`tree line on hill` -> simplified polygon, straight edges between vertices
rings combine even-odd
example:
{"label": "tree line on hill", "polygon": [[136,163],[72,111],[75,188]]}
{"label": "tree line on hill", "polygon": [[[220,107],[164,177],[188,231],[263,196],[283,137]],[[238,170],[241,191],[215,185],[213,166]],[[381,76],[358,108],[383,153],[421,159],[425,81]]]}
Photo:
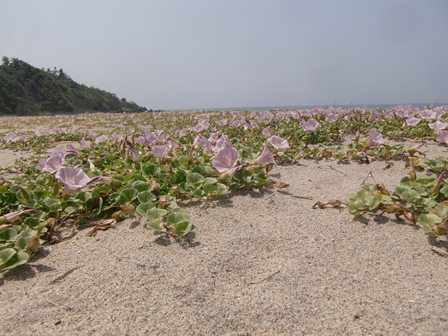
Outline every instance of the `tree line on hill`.
{"label": "tree line on hill", "polygon": [[115,94],[96,88],[80,84],[71,79],[62,69],[39,69],[21,60],[14,58],[3,57],[0,67],[0,115],[25,115],[92,112],[142,112],[147,110],[133,102],[129,102],[124,98],[119,99]]}

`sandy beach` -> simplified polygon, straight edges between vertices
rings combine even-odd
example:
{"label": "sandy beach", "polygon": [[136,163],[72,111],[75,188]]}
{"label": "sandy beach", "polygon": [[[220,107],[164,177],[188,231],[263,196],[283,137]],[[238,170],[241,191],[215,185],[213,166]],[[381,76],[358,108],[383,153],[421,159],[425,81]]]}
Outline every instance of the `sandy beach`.
{"label": "sandy beach", "polygon": [[[291,185],[287,188],[243,193],[205,205],[191,205],[187,207],[195,227],[186,244],[178,244],[156,236],[135,218],[116,224],[114,228],[90,238],[86,236],[88,230],[79,231],[74,238],[45,248],[36,255],[33,262],[9,274],[2,284],[0,294],[0,314],[5,317],[0,334],[9,335],[303,335],[444,335],[448,326],[446,311],[448,295],[443,289],[448,285],[447,259],[433,252],[432,247],[447,248],[446,241],[436,242],[428,238],[422,230],[390,218],[379,216],[362,219],[353,218],[346,209],[312,209],[313,203],[334,198],[347,199],[357,192],[363,183],[383,183],[392,189],[406,173],[403,161],[394,161],[390,169],[385,161],[377,161],[367,165],[353,163],[345,165],[330,161],[303,161],[301,165],[275,168],[270,175]],[[442,154],[445,147],[432,145],[427,149],[430,157]]]}

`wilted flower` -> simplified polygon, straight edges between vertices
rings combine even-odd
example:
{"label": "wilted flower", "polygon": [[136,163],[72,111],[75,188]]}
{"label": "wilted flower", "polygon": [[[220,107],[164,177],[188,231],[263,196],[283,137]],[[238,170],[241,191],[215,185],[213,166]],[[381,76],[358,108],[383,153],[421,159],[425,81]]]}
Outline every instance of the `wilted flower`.
{"label": "wilted flower", "polygon": [[290,148],[289,144],[287,140],[278,136],[274,135],[275,136],[272,136],[267,140],[274,148],[278,150],[281,149],[288,149]]}
{"label": "wilted flower", "polygon": [[257,162],[260,163],[275,163],[275,160],[272,154],[268,148],[269,147],[265,146],[262,152],[256,159]]}
{"label": "wilted flower", "polygon": [[368,140],[368,146],[371,146],[380,144],[384,144],[386,140],[385,140],[384,136],[375,129],[371,129],[369,133]]}
{"label": "wilted flower", "polygon": [[302,128],[307,132],[314,132],[320,125],[321,124],[314,119],[311,119],[307,121],[302,123]]}
{"label": "wilted flower", "polygon": [[223,142],[222,146],[217,152],[212,162],[213,167],[220,173],[232,173],[238,169],[237,164],[238,160],[240,156],[238,151],[228,142]]}

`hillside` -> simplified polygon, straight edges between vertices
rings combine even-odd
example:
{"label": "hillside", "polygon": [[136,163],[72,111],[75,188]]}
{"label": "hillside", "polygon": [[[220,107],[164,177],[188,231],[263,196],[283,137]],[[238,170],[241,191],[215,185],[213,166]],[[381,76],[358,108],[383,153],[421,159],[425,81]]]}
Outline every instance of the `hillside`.
{"label": "hillside", "polygon": [[145,107],[139,106],[133,102],[128,102],[125,98],[120,99],[114,94],[95,88],[79,84],[73,80],[61,69],[39,69],[19,59],[3,57],[0,67],[0,115],[26,115],[64,113],[95,112],[135,112],[146,111]]}

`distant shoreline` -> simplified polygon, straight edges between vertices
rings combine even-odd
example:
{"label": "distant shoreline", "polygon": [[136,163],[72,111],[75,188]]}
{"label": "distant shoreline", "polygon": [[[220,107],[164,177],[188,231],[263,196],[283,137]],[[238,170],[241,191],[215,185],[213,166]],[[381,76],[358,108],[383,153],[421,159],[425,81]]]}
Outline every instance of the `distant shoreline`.
{"label": "distant shoreline", "polygon": [[315,105],[277,106],[264,106],[242,107],[212,107],[208,108],[168,109],[162,109],[162,111],[171,111],[175,112],[184,111],[196,111],[200,112],[209,111],[236,111],[236,110],[240,111],[244,110],[253,111],[258,111],[287,110],[305,109],[320,108],[340,108],[344,109],[357,108],[364,108],[368,109],[381,108],[391,108],[399,106],[407,106],[424,107],[428,106],[433,107],[448,105],[448,103],[399,103],[397,104],[360,104],[338,105]]}

